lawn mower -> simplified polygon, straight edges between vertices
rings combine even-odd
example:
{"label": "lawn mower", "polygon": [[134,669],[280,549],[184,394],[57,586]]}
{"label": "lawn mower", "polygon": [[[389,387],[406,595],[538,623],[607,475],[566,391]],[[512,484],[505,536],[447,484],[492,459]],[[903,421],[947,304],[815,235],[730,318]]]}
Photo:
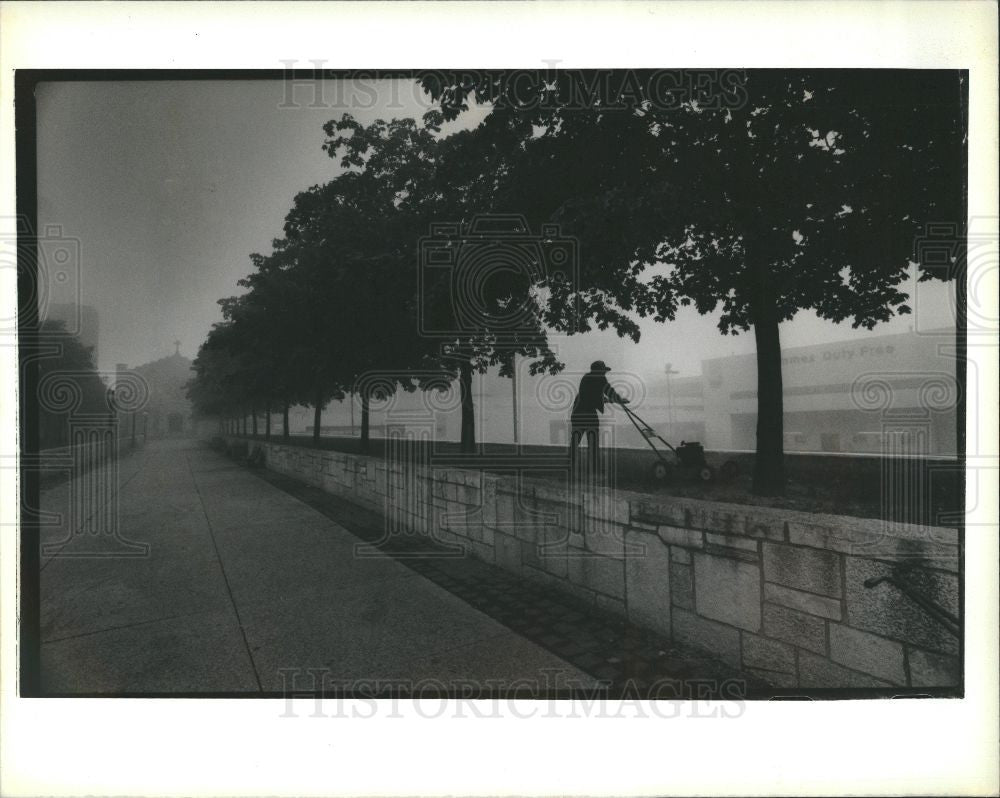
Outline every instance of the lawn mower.
{"label": "lawn mower", "polygon": [[[620,405],[657,458],[650,468],[650,472],[655,481],[668,482],[676,472],[687,478],[695,478],[705,482],[712,482],[716,477],[716,470],[706,462],[703,446],[698,442],[688,442],[682,441],[679,447],[675,447],[668,442],[637,414],[625,405]],[[734,479],[739,473],[738,463],[728,459],[719,470],[719,476],[728,481]],[[676,462],[671,462],[664,451],[658,448],[654,441],[658,441],[674,454]]]}

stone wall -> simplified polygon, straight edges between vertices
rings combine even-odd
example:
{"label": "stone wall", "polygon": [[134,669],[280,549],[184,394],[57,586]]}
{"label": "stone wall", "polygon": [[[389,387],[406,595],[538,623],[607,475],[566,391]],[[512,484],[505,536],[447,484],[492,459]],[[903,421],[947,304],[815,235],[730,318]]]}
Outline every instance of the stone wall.
{"label": "stone wall", "polygon": [[887,581],[866,588],[865,582],[906,569],[906,579],[920,594],[956,616],[960,614],[959,537],[956,529],[912,525],[600,489],[569,492],[565,486],[526,478],[400,462],[265,442],[265,466],[385,514],[388,534],[420,533],[524,577],[568,593],[684,643],[693,644],[780,687],[955,687],[961,684],[960,641],[922,607]]}

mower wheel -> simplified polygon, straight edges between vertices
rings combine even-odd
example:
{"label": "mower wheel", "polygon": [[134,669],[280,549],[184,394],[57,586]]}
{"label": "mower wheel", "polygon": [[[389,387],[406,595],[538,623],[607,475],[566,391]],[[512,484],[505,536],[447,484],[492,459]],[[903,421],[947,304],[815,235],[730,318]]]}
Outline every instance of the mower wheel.
{"label": "mower wheel", "polygon": [[698,473],[699,479],[704,482],[710,482],[714,480],[715,476],[715,469],[706,464],[700,467]]}
{"label": "mower wheel", "polygon": [[660,461],[656,461],[652,466],[650,470],[651,475],[654,480],[660,482],[665,482],[669,481],[672,475],[672,468],[666,462]]}
{"label": "mower wheel", "polygon": [[739,466],[737,462],[733,460],[727,460],[722,465],[720,471],[722,478],[728,481],[734,480],[739,474]]}

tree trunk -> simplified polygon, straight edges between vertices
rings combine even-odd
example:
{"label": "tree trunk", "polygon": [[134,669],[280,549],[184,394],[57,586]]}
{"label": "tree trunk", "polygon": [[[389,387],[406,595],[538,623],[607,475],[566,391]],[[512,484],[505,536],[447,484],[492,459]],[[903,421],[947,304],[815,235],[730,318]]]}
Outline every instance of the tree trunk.
{"label": "tree trunk", "polygon": [[370,398],[367,390],[363,390],[361,396],[362,409],[361,420],[361,449],[362,453],[368,453],[369,449],[370,431]]}
{"label": "tree trunk", "polygon": [[476,449],[474,402],[472,384],[472,376],[473,372],[472,363],[468,361],[463,361],[460,366],[461,427],[461,440],[460,449],[462,453],[474,453]]}
{"label": "tree trunk", "polygon": [[269,401],[265,407],[265,440],[270,440],[271,434],[271,406]]}
{"label": "tree trunk", "polygon": [[286,401],[283,408],[283,436],[286,440],[289,436],[289,403]]}
{"label": "tree trunk", "polygon": [[256,405],[251,409],[252,423],[252,434],[255,439],[258,435],[258,415]]}
{"label": "tree trunk", "polygon": [[243,429],[242,433],[244,437],[247,436],[248,431],[247,426],[247,416],[245,412],[242,416]]}
{"label": "tree trunk", "polygon": [[770,270],[766,264],[760,263],[756,265],[757,283],[751,306],[754,318],[758,377],[757,444],[752,489],[754,494],[765,496],[782,495],[785,487],[783,440],[783,393],[779,328],[775,296]]}
{"label": "tree trunk", "polygon": [[314,415],[313,438],[314,443],[318,443],[320,436],[320,430],[322,414],[322,407],[323,403],[322,398],[322,388],[318,386],[316,390],[316,395],[314,407]]}

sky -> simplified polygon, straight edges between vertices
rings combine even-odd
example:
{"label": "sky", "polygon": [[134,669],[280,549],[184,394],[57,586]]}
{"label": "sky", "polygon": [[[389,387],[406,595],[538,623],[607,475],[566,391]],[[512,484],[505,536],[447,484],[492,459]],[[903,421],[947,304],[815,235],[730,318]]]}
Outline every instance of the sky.
{"label": "sky", "polygon": [[[75,290],[100,317],[99,369],[111,371],[119,361],[134,366],[174,353],[176,339],[183,355],[193,358],[213,323],[221,320],[217,299],[242,292],[236,281],[251,271],[250,253],[269,253],[272,240],[281,236],[283,221],[296,193],[334,178],[340,166],[323,151],[323,123],[348,111],[361,121],[423,115],[429,102],[412,83],[399,81],[351,85],[338,81],[290,86],[281,81],[238,81],[60,82],[37,87],[39,227],[56,226],[62,236],[78,242],[78,277],[52,289],[52,301],[72,301]],[[559,352],[574,371],[601,357],[614,367],[661,374],[667,361],[683,376],[699,374],[701,359],[754,352],[753,335],[723,336],[716,330],[717,316],[682,307],[674,323],[643,322],[641,343],[622,342],[612,331],[558,339]],[[951,286],[922,284],[916,294],[915,315],[882,324],[871,334],[821,320],[806,312],[781,326],[783,347],[831,342],[953,324]],[[479,108],[454,127],[474,126],[488,110]]]}

